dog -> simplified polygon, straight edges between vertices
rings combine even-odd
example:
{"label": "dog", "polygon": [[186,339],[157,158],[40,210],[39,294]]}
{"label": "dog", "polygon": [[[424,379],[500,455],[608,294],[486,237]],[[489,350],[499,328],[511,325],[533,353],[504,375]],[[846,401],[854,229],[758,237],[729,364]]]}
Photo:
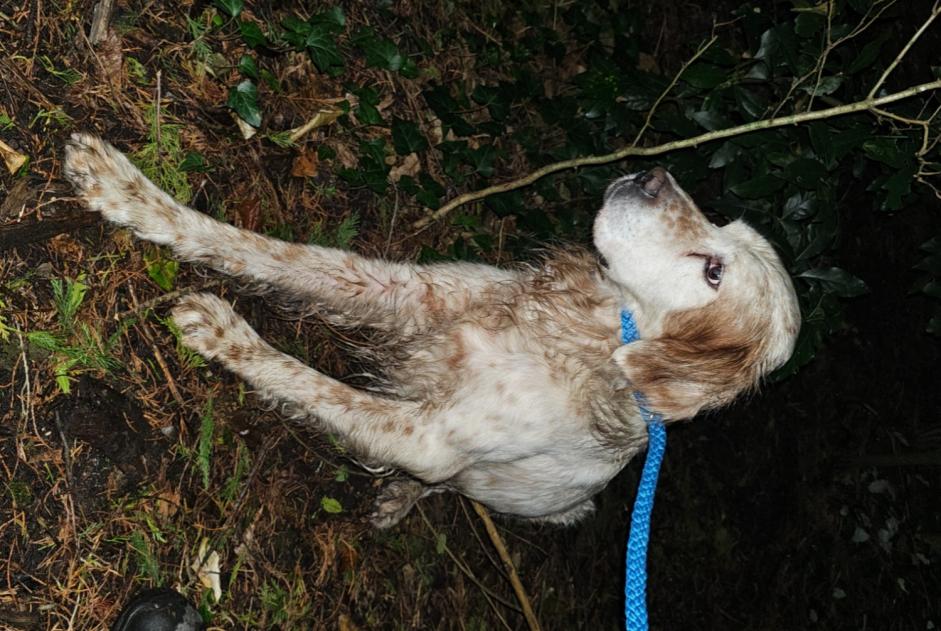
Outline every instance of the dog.
{"label": "dog", "polygon": [[[219,271],[287,295],[342,326],[370,329],[378,340],[366,351],[382,374],[375,390],[357,389],[313,369],[267,344],[226,301],[206,293],[183,297],[171,312],[185,345],[237,374],[267,401],[289,405],[299,419],[338,435],[367,461],[399,469],[411,477],[385,485],[371,519],[378,528],[396,524],[423,495],[440,490],[456,491],[502,514],[562,525],[575,523],[593,510],[593,497],[646,445],[647,431],[633,394],[637,391],[667,423],[727,404],[790,358],[800,326],[800,312],[792,282],[775,251],[759,233],[739,220],[720,227],[711,224],[668,172],[659,167],[615,180],[608,188],[594,223],[595,254],[581,248],[555,249],[540,263],[508,269],[466,262],[425,265],[370,259],[345,250],[283,242],[225,224],[180,204],[152,183],[117,149],[93,135],[75,134],[66,148],[64,172],[88,207],[147,241],[167,246],[181,259],[207,264]],[[643,339],[627,345],[619,343],[620,311],[626,308],[632,313]]]}

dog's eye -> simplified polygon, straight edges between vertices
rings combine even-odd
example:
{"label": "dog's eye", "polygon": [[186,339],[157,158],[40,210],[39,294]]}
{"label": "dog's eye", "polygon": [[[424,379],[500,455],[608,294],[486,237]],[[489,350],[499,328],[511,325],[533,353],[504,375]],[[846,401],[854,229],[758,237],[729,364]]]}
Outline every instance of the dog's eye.
{"label": "dog's eye", "polygon": [[724,266],[720,260],[714,257],[708,257],[705,262],[704,275],[706,282],[714,289],[718,289],[722,279],[724,270]]}

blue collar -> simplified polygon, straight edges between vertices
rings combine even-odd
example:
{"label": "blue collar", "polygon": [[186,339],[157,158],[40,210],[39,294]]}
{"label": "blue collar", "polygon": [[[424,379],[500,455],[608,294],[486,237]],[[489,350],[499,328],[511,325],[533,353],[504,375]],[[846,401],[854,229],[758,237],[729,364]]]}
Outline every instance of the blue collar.
{"label": "blue collar", "polygon": [[[622,308],[621,313],[621,340],[623,344],[629,344],[640,339],[639,329],[631,311],[626,308]],[[642,417],[646,424],[657,423],[662,423],[662,417],[649,409],[646,405],[646,400],[642,393],[635,391],[634,396],[639,408]]]}

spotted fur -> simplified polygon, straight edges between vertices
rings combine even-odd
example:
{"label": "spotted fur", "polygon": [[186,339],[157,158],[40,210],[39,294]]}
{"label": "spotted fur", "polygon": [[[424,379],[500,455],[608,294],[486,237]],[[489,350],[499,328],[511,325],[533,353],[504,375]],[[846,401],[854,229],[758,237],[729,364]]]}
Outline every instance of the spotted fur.
{"label": "spotted fur", "polygon": [[[389,486],[378,503],[374,523],[389,527],[429,490],[447,488],[478,500],[502,513],[567,525],[591,512],[592,499],[646,443],[646,431],[631,394],[641,389],[652,407],[670,420],[690,418],[703,409],[725,404],[789,358],[800,323],[793,288],[774,251],[758,233],[739,221],[721,228],[711,225],[668,173],[659,169],[613,182],[595,224],[595,244],[604,259],[580,249],[554,250],[538,265],[509,269],[466,263],[419,265],[370,259],[344,250],[286,243],[224,224],[179,204],[149,181],[117,149],[95,137],[77,133],[66,150],[65,173],[89,207],[147,240],[171,247],[177,256],[284,293],[344,325],[377,331],[381,340],[368,352],[382,372],[384,395],[350,387],[270,347],[223,299],[207,294],[187,296],[172,310],[186,345],[238,374],[264,398],[289,405],[301,419],[340,435],[367,460],[402,469],[414,478]],[[644,339],[628,346],[619,345],[619,312],[624,306],[632,310]],[[718,288],[703,279],[703,260],[723,261],[724,276]]]}

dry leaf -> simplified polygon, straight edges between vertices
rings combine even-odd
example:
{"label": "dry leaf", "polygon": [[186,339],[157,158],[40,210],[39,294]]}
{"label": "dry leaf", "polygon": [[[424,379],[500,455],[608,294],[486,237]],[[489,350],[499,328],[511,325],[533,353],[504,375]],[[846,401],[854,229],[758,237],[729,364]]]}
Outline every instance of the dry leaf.
{"label": "dry leaf", "polygon": [[356,167],[358,163],[358,159],[355,153],[344,144],[338,141],[334,146],[336,153],[341,165],[347,169]]}
{"label": "dry leaf", "polygon": [[237,115],[233,113],[233,116],[243,138],[243,139],[247,140],[253,137],[257,132],[257,130],[243,120]]}
{"label": "dry leaf", "polygon": [[295,143],[312,130],[316,128],[333,122],[343,114],[343,110],[335,107],[323,108],[319,111],[303,125],[292,130],[290,136],[290,140]]}
{"label": "dry leaf", "polygon": [[392,168],[389,173],[388,178],[390,182],[396,183],[404,176],[414,177],[421,172],[421,164],[416,153],[412,152],[403,159],[402,164]]}
{"label": "dry leaf", "polygon": [[292,177],[313,177],[317,175],[319,159],[317,153],[313,151],[303,151],[296,156],[292,164],[291,173]]}
{"label": "dry leaf", "polygon": [[119,88],[122,84],[124,76],[123,69],[123,51],[121,38],[116,34],[114,30],[109,28],[101,39],[97,47],[97,59],[100,60],[100,70],[105,79],[115,88]]}
{"label": "dry leaf", "polygon": [[2,154],[6,167],[11,175],[16,173],[27,162],[28,158],[27,156],[18,152],[0,140],[0,154]]}
{"label": "dry leaf", "polygon": [[216,603],[220,602],[222,594],[220,576],[220,561],[218,552],[214,551],[208,553],[208,540],[203,539],[201,543],[196,557],[191,565],[191,569],[195,572],[202,586],[211,589]]}

